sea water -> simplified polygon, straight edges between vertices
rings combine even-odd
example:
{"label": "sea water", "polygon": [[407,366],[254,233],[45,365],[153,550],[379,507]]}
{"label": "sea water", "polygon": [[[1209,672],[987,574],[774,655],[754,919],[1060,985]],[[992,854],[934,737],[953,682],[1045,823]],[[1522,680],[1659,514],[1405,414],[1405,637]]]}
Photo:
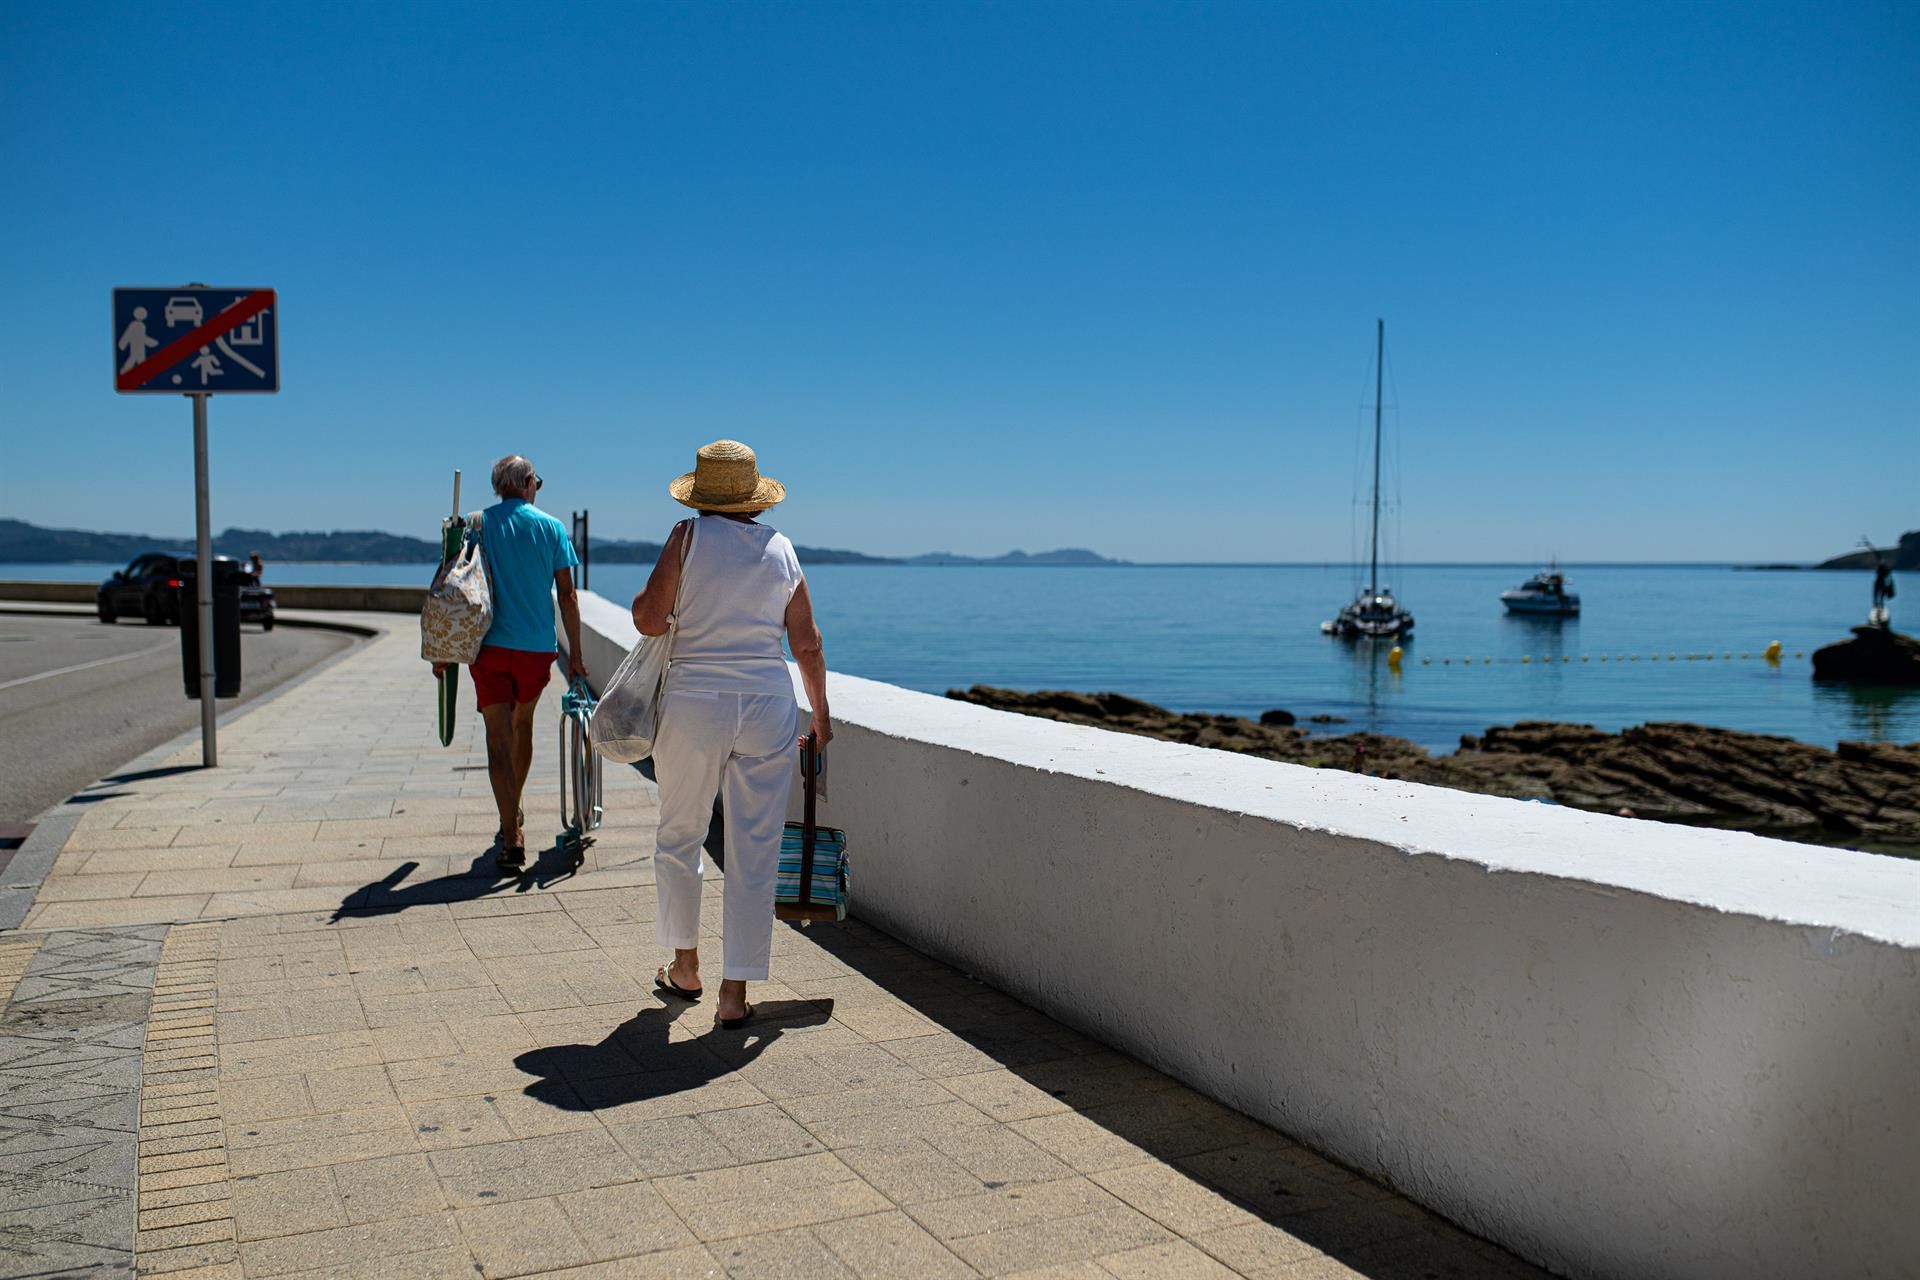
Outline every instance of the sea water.
{"label": "sea water", "polygon": [[[1650,721],[1690,721],[1831,745],[1842,739],[1920,741],[1920,692],[1818,685],[1811,679],[1810,652],[1866,620],[1870,575],[1848,572],[1752,572],[1721,565],[1567,565],[1584,613],[1568,620],[1508,617],[1497,597],[1540,566],[1406,566],[1388,582],[1418,623],[1395,674],[1384,647],[1322,636],[1318,626],[1354,594],[1358,577],[1351,566],[910,567],[825,565],[807,570],[831,669],[934,693],[978,683],[1014,688],[1121,692],[1172,708],[1253,715],[1272,708],[1338,718],[1324,732],[1362,730],[1406,737],[1436,751],[1452,750],[1462,735],[1529,718],[1581,722],[1612,730]],[[267,583],[426,584],[432,566],[275,564],[268,565]],[[591,568],[591,588],[624,605],[644,583],[648,566],[606,564]],[[99,581],[113,566],[8,566],[0,576]],[[1920,600],[1904,621],[1896,603],[1895,626],[1920,632]],[[1761,656],[1772,640],[1785,649],[1777,666]]]}

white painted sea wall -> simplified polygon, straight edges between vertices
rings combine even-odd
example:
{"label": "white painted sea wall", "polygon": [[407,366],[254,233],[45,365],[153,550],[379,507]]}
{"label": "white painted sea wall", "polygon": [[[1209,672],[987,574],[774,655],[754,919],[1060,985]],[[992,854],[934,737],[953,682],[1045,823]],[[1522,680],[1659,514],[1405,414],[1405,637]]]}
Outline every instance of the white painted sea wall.
{"label": "white painted sea wall", "polygon": [[[1371,1176],[1525,1256],[1571,1276],[1898,1276],[1920,1267],[1920,862],[1596,815],[1272,762],[1003,713],[837,674],[829,682],[837,728],[824,821],[849,830],[857,915]],[[603,680],[635,636],[626,609],[585,596],[586,658]]]}

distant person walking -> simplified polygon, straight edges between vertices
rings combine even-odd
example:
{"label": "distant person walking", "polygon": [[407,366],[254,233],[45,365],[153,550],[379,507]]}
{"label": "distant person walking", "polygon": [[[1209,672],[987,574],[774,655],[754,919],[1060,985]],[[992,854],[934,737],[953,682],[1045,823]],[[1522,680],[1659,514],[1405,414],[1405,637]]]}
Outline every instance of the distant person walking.
{"label": "distant person walking", "polygon": [[264,562],[260,553],[256,550],[249,553],[248,561],[249,565],[249,570],[257,580],[262,579],[264,574]]}
{"label": "distant person walking", "polygon": [[745,983],[768,979],[778,859],[800,728],[798,707],[782,651],[783,635],[798,665],[812,710],[811,729],[823,747],[832,737],[822,639],[814,618],[809,590],[789,539],[754,519],[787,496],[783,485],[760,474],[751,448],[725,439],[698,449],[696,468],[668,485],[671,497],[701,514],[674,527],[644,588],[632,602],[633,622],[644,635],[663,635],[678,598],[679,616],[654,754],[660,797],[655,874],[658,897],[656,937],[675,957],[656,972],[656,986],[666,994],[693,1001],[703,992],[698,949],[704,844],[716,791],[723,797],[726,859],[722,970],[716,1017],[722,1027],[742,1026],[751,1015]]}
{"label": "distant person walking", "polygon": [[[528,459],[512,454],[495,462],[491,483],[501,501],[482,512],[482,541],[493,598],[493,622],[470,669],[486,731],[489,777],[501,822],[495,841],[496,869],[506,873],[525,869],[526,857],[521,801],[533,754],[533,724],[539,696],[552,673],[557,653],[552,600],[556,593],[569,651],[568,678],[588,674],[581,655],[579,605],[570,569],[579,562],[562,522],[532,505],[543,482]],[[434,665],[436,677],[445,665]]]}

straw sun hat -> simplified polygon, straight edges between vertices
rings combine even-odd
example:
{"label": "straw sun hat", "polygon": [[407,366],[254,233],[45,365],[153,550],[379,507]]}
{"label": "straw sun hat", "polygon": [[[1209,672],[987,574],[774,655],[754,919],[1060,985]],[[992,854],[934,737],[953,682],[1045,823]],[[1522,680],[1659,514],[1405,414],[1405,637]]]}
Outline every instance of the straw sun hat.
{"label": "straw sun hat", "polygon": [[719,440],[698,449],[695,470],[682,475],[669,484],[669,494],[678,502],[696,509],[720,512],[745,513],[766,510],[786,498],[785,485],[759,473],[755,452],[739,441]]}

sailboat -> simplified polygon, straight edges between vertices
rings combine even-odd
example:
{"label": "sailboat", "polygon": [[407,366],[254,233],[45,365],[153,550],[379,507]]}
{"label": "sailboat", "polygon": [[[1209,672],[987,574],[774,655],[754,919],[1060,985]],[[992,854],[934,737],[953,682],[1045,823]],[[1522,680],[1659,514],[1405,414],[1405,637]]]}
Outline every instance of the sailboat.
{"label": "sailboat", "polygon": [[1322,632],[1346,639],[1364,638],[1395,639],[1410,637],[1414,624],[1414,616],[1399,604],[1388,589],[1379,585],[1379,545],[1382,402],[1384,355],[1384,318],[1377,324],[1376,363],[1376,394],[1373,451],[1369,569],[1367,586],[1355,599],[1342,608],[1335,619],[1321,624]]}

